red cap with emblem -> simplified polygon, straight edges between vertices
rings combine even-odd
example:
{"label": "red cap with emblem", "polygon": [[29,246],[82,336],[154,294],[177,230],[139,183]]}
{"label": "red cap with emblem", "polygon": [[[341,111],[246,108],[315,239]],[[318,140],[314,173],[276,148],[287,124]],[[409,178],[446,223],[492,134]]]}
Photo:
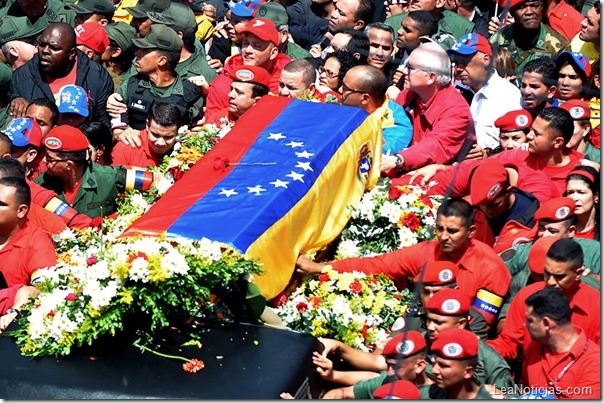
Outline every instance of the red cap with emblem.
{"label": "red cap with emblem", "polygon": [[269,74],[266,69],[258,66],[245,66],[245,65],[237,68],[230,73],[230,77],[235,81],[246,82],[263,85],[270,88],[270,78]]}
{"label": "red cap with emblem", "polygon": [[457,274],[459,270],[459,266],[453,262],[445,261],[433,261],[428,263],[427,263],[423,271],[423,278],[421,272],[414,277],[414,282],[417,283],[422,282],[426,285],[432,285],[436,286],[449,284],[455,282]]}
{"label": "red cap with emblem", "polygon": [[425,350],[426,348],[426,342],[424,336],[416,330],[411,330],[406,332],[400,333],[391,338],[384,347],[382,354],[388,357],[401,357],[405,358],[413,355]]}
{"label": "red cap with emblem", "polygon": [[89,143],[86,136],[78,129],[74,127],[66,125],[62,125],[52,128],[43,141],[44,146],[49,150],[54,151],[66,151],[70,152],[75,151],[82,151],[89,148]]}
{"label": "red cap with emblem", "polygon": [[467,330],[458,328],[454,328],[439,332],[431,346],[430,350],[442,358],[460,360],[472,358],[477,356],[479,344],[479,339],[475,334]]}
{"label": "red cap with emblem", "polygon": [[574,215],[575,202],[572,198],[566,197],[558,197],[549,200],[541,205],[535,213],[534,218],[536,220],[545,220],[555,222],[564,220]]}
{"label": "red cap with emblem", "polygon": [[253,18],[240,33],[244,34],[248,33],[252,34],[256,36],[261,40],[270,42],[277,46],[279,45],[279,33],[275,25],[271,20],[264,18]]}
{"label": "red cap with emblem", "polygon": [[503,132],[524,130],[530,128],[532,124],[532,117],[528,111],[524,109],[517,110],[511,111],[507,113],[495,120],[494,124],[499,130]]}
{"label": "red cap with emblem", "polygon": [[490,203],[505,189],[508,177],[507,172],[503,164],[497,160],[487,159],[477,167],[472,175],[470,186],[470,194],[473,206],[477,206]]}
{"label": "red cap with emblem", "polygon": [[373,393],[373,397],[376,399],[414,399],[412,400],[420,399],[420,394],[419,390],[417,386],[411,382],[407,380],[398,380],[393,382],[384,384],[377,389]]}
{"label": "red cap with emblem", "polygon": [[460,289],[446,288],[440,290],[433,295],[428,301],[425,308],[431,312],[439,315],[448,316],[464,316],[469,314],[470,306],[470,300]]}
{"label": "red cap with emblem", "polygon": [[537,274],[543,275],[544,271],[545,259],[548,251],[553,243],[561,238],[558,236],[545,236],[547,237],[542,237],[536,240],[531,247],[528,256],[528,264],[529,268],[532,273]]}
{"label": "red cap with emblem", "polygon": [[591,117],[590,109],[588,103],[585,101],[577,99],[573,99],[565,102],[558,107],[567,111],[571,116],[575,120],[583,120],[590,119]]}

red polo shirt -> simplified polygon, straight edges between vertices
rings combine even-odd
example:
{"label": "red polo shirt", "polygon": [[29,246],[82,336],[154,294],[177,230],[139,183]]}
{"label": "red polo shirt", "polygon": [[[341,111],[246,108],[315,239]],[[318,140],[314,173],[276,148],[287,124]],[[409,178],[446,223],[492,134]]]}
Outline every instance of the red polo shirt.
{"label": "red polo shirt", "polygon": [[140,132],[141,146],[133,148],[119,140],[112,150],[112,165],[115,166],[122,165],[130,167],[137,167],[146,168],[150,166],[158,166],[161,161],[161,157],[156,154],[150,149],[149,142],[149,134],[146,128]]}
{"label": "red polo shirt", "polygon": [[410,147],[398,153],[403,156],[405,169],[410,170],[434,163],[443,164],[451,162],[460,151],[466,139],[473,141],[476,139],[473,121],[468,104],[459,92],[451,85],[447,85],[439,90],[433,97],[424,104],[416,94],[409,90],[402,91],[397,98],[396,102],[406,108],[409,107],[412,116],[413,130],[412,142]]}
{"label": "red polo shirt", "polygon": [[[368,274],[376,274],[383,273],[396,282],[399,288],[405,288],[407,284],[407,278],[417,275],[425,264],[437,260],[449,260],[444,255],[438,242],[434,240],[419,243],[409,247],[373,257],[344,259],[330,263],[335,270],[342,272],[358,271]],[[469,246],[457,263],[461,270],[457,274],[457,286],[473,301],[479,289],[485,289],[502,297],[507,294],[511,277],[503,260],[487,245],[479,241],[472,239]]]}
{"label": "red polo shirt", "polygon": [[27,285],[31,284],[31,277],[38,269],[56,265],[56,252],[48,234],[30,224],[27,220],[25,225],[20,229],[16,236],[9,241],[0,251],[0,271],[3,273],[8,285],[23,284]]}
{"label": "red polo shirt", "polygon": [[550,11],[546,11],[547,19],[547,23],[556,31],[563,36],[570,42],[581,30],[582,26],[582,22],[585,18],[582,14],[569,5],[566,1],[562,0]]}
{"label": "red polo shirt", "polygon": [[580,336],[568,351],[563,353],[552,353],[549,348],[535,341],[530,342],[523,361],[522,385],[526,387],[537,388],[551,388],[553,384],[557,398],[564,399],[600,399],[600,347],[586,337],[585,333],[582,329],[575,327]]}
{"label": "red polo shirt", "polygon": [[[509,307],[503,329],[497,338],[486,342],[507,360],[515,358],[518,352],[518,347],[522,345],[525,357],[531,340],[530,336],[524,325],[526,320],[526,299],[531,295],[545,288],[545,282],[541,281],[527,286],[519,291],[513,299]],[[575,294],[569,302],[572,312],[571,320],[574,325],[584,329],[586,336],[598,345],[600,344],[600,292],[581,282]]]}
{"label": "red polo shirt", "polygon": [[0,289],[0,315],[4,315],[8,309],[10,309],[14,304],[14,300],[17,293],[19,289],[23,287],[23,284],[16,284],[8,288]]}

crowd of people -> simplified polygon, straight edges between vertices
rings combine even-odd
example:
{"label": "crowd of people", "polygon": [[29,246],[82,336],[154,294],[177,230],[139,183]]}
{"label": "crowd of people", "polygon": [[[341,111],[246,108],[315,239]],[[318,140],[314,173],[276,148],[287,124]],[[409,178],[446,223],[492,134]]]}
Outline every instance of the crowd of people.
{"label": "crowd of people", "polygon": [[148,190],[158,177],[148,167],[159,165],[182,137],[207,125],[232,126],[263,97],[278,96],[361,108],[381,123],[383,143],[380,170],[394,185],[422,184],[429,194],[446,196],[436,216],[436,239],[378,256],[319,263],[300,255],[296,272],[316,276],[327,263],[336,270],[387,274],[401,289],[411,287],[417,307],[395,323],[387,343],[369,354],[324,338],[325,351],[315,354],[312,361],[327,384],[325,398],[497,398],[537,391],[563,398],[600,398],[600,2],[592,0],[290,0],[187,1],[151,0],[6,0],[0,8],[0,242],[0,332],[10,324],[30,296],[36,296],[36,271],[57,263],[50,236],[69,228],[98,227],[104,218],[116,213],[116,196],[129,189]]}

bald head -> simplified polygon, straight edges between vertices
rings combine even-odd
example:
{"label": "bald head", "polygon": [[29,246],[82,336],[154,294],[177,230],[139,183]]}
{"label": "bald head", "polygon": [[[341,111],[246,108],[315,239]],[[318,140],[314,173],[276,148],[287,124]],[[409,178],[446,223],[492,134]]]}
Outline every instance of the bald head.
{"label": "bald head", "polygon": [[64,23],[60,22],[51,24],[43,31],[39,37],[38,43],[39,69],[45,75],[51,77],[63,77],[69,73],[75,62],[76,54],[76,36],[73,27]]}
{"label": "bald head", "polygon": [[388,80],[382,70],[370,65],[358,65],[349,69],[344,78],[345,86],[356,91],[354,93],[350,91],[344,91],[342,102],[345,105],[361,107],[371,114],[375,109],[383,104],[388,86]]}
{"label": "bald head", "polygon": [[419,63],[414,63],[413,65],[426,71],[431,72],[436,74],[436,82],[438,86],[445,86],[451,82],[451,61],[446,51],[436,43],[428,42],[429,43],[424,43],[417,47],[412,53],[414,61],[419,61]]}

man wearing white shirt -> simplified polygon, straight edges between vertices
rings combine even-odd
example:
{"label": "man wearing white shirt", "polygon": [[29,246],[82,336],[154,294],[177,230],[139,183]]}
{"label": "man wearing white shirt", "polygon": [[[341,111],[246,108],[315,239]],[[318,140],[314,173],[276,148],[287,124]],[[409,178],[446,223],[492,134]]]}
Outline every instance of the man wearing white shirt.
{"label": "man wearing white shirt", "polygon": [[499,144],[499,130],[494,124],[495,120],[512,110],[521,109],[521,97],[520,90],[506,79],[500,77],[492,65],[492,49],[487,39],[480,34],[473,33],[465,35],[448,52],[455,66],[454,69],[456,78],[475,92],[470,106],[475,128],[477,140],[477,146],[484,151],[483,155],[488,156],[491,150],[495,149]]}

